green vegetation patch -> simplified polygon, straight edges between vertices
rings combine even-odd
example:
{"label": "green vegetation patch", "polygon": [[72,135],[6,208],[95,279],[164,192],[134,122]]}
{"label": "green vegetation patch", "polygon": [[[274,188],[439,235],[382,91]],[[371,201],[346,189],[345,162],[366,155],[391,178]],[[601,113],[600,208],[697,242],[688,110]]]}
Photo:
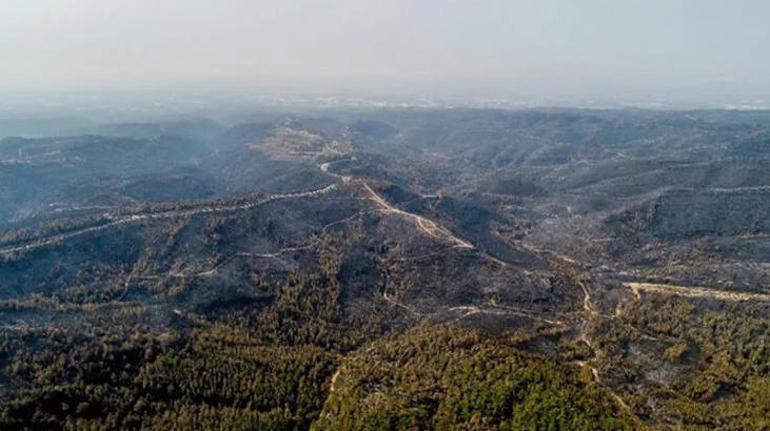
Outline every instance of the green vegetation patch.
{"label": "green vegetation patch", "polygon": [[379,341],[347,360],[334,380],[330,395],[317,422],[312,427],[317,430],[340,430],[465,429],[470,430],[493,429],[582,430],[609,429],[632,429],[635,422],[619,413],[619,407],[586,376],[575,369],[557,366],[543,358],[523,353],[501,339],[493,339],[463,329],[442,327],[421,327],[399,336]]}
{"label": "green vegetation patch", "polygon": [[0,429],[187,429],[305,429],[318,414],[326,397],[329,381],[336,366],[336,357],[316,347],[267,347],[259,345],[243,333],[221,328],[213,328],[161,343],[155,340],[139,339],[117,342],[80,344],[67,351],[58,351],[51,363],[24,367],[11,361],[10,372],[22,373],[36,383],[33,387],[20,390],[15,398],[0,409]]}

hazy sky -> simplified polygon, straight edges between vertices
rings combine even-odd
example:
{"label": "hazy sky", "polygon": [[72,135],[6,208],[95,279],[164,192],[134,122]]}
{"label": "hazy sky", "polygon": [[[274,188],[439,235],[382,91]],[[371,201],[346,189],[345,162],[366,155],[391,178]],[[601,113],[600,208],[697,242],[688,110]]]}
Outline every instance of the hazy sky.
{"label": "hazy sky", "polygon": [[323,91],[402,88],[457,95],[489,95],[514,93],[591,96],[715,92],[770,96],[770,0],[462,0],[0,0],[0,90],[166,87],[184,86],[193,87],[293,88]]}

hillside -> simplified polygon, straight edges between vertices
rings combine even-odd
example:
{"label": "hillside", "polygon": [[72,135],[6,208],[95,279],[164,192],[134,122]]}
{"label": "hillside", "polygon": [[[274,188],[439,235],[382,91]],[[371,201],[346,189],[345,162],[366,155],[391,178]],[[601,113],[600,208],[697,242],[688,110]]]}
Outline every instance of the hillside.
{"label": "hillside", "polygon": [[770,173],[770,114],[726,111],[678,112],[623,110],[327,110],[318,115],[274,115],[274,119],[225,126],[205,119],[119,124],[89,124],[85,135],[6,138],[0,144],[0,428],[5,429],[649,429],[763,429],[770,416],[770,327]]}

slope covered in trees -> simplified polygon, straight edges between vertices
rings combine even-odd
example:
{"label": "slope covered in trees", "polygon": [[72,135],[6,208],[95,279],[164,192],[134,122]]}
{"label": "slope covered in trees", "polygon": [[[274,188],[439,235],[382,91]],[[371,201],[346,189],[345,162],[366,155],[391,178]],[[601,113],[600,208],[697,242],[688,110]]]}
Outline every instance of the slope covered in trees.
{"label": "slope covered in trees", "polygon": [[338,110],[307,116],[266,113],[253,122],[225,127],[205,120],[116,125],[83,124],[75,137],[10,138],[0,141],[0,341],[0,429],[704,429],[762,429],[768,427],[770,239],[767,232],[770,117],[767,113],[635,111],[637,110]]}

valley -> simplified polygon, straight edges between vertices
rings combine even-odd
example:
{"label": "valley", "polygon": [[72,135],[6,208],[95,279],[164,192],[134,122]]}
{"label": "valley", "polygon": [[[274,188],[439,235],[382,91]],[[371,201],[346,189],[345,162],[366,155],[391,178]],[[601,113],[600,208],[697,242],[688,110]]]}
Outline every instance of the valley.
{"label": "valley", "polygon": [[172,424],[231,429],[538,429],[547,425],[567,429],[759,429],[766,424],[770,394],[770,203],[770,114],[723,111],[414,109],[337,110],[275,115],[270,118],[224,125],[211,121],[93,125],[81,135],[44,138],[8,137],[0,141],[0,413],[0,429],[159,428]]}

